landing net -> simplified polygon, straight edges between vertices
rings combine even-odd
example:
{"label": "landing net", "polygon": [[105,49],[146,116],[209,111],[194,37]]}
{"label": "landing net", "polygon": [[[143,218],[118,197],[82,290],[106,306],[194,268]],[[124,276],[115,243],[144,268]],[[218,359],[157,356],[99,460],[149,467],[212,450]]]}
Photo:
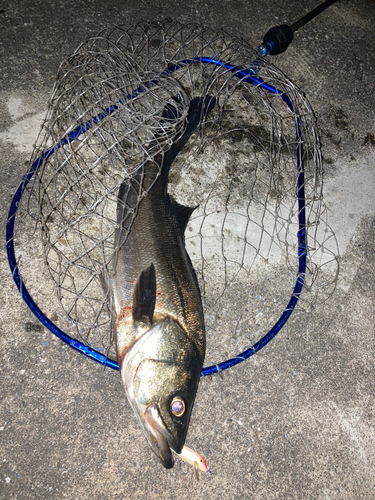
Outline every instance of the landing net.
{"label": "landing net", "polygon": [[[116,252],[114,238],[118,189],[123,180],[142,172],[146,162],[167,151],[184,130],[190,102],[194,97],[210,95],[218,102],[207,118],[203,117],[200,126],[173,164],[169,179],[169,191],[180,204],[196,207],[186,231],[186,247],[198,277],[205,313],[207,348],[205,375],[228,368],[257,352],[281,329],[295,308],[294,315],[310,312],[330,297],[335,288],[338,271],[338,251],[336,239],[328,224],[322,193],[323,171],[314,115],[302,92],[276,67],[257,58],[254,50],[244,40],[235,40],[223,31],[215,33],[200,26],[187,26],[171,23],[142,23],[126,31],[117,28],[86,40],[60,67],[46,116],[27,172],[14,197],[7,222],[7,250],[14,279],[29,307],[46,326],[63,340],[93,359],[112,368],[118,368],[112,334],[110,307],[102,286],[103,277],[109,281],[113,275]],[[177,108],[175,120],[165,123],[161,115],[167,103]],[[129,209],[136,215],[138,202],[148,193],[141,187],[137,200],[129,200]]]}

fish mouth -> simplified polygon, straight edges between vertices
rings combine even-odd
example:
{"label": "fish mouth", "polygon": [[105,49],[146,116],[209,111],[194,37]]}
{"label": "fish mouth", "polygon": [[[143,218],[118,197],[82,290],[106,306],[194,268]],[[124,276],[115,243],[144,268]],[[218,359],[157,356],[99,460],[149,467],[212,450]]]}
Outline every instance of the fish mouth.
{"label": "fish mouth", "polygon": [[167,469],[174,467],[174,460],[172,455],[171,448],[175,451],[180,451],[181,446],[179,445],[174,437],[166,427],[161,415],[156,405],[152,404],[147,407],[144,412],[144,416],[146,425],[145,428],[147,432],[146,436],[152,449],[163,465]]}

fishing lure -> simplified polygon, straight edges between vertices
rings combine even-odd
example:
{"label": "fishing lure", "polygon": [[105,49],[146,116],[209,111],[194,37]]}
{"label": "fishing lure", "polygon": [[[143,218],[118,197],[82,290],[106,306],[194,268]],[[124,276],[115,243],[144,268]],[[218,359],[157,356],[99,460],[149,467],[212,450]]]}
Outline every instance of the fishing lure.
{"label": "fishing lure", "polygon": [[196,479],[199,480],[199,471],[204,472],[208,472],[208,468],[205,461],[203,457],[196,452],[190,448],[186,446],[184,446],[180,454],[176,454],[181,460],[188,464],[193,466],[195,471]]}

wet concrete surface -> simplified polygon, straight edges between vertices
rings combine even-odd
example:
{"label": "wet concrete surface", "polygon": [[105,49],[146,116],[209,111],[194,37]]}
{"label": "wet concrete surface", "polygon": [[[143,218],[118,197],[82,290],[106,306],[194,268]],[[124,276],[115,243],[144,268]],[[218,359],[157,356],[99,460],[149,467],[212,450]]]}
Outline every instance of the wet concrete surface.
{"label": "wet concrete surface", "polygon": [[151,453],[129,406],[117,372],[107,370],[74,352],[42,327],[23,302],[9,272],[5,249],[5,221],[11,197],[25,172],[60,62],[72,53],[79,44],[102,28],[118,25],[126,28],[144,19],[173,17],[184,23],[201,21],[212,29],[225,28],[230,34],[245,37],[255,48],[271,25],[293,22],[319,3],[312,0],[305,2],[197,2],[98,2],[9,1],[0,8],[0,103],[1,193],[0,216],[3,222],[1,259],[0,328],[2,385],[0,415],[0,499],[97,499],[166,498],[229,499],[371,499],[375,497],[374,365],[375,243],[375,155],[374,90],[375,62],[373,35],[375,6],[372,0],[341,0],[297,33],[289,50],[271,61],[303,89],[317,117],[325,168],[325,201],[329,210],[330,223],[337,236],[341,253],[339,282],[334,296],[308,317],[298,318],[257,356],[220,376],[202,380],[188,435],[188,444],[204,456],[212,473],[197,482],[191,469],[185,474],[178,467],[166,472]]}

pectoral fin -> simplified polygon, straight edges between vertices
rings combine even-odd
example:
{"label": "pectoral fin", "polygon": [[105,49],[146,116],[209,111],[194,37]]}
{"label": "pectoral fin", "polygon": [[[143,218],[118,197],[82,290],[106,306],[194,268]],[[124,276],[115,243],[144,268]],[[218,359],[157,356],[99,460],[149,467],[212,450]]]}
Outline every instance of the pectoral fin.
{"label": "pectoral fin", "polygon": [[140,322],[152,324],[156,298],[156,277],[155,268],[152,263],[148,268],[141,272],[134,287],[133,296],[133,304],[132,308],[133,320],[136,322]]}

